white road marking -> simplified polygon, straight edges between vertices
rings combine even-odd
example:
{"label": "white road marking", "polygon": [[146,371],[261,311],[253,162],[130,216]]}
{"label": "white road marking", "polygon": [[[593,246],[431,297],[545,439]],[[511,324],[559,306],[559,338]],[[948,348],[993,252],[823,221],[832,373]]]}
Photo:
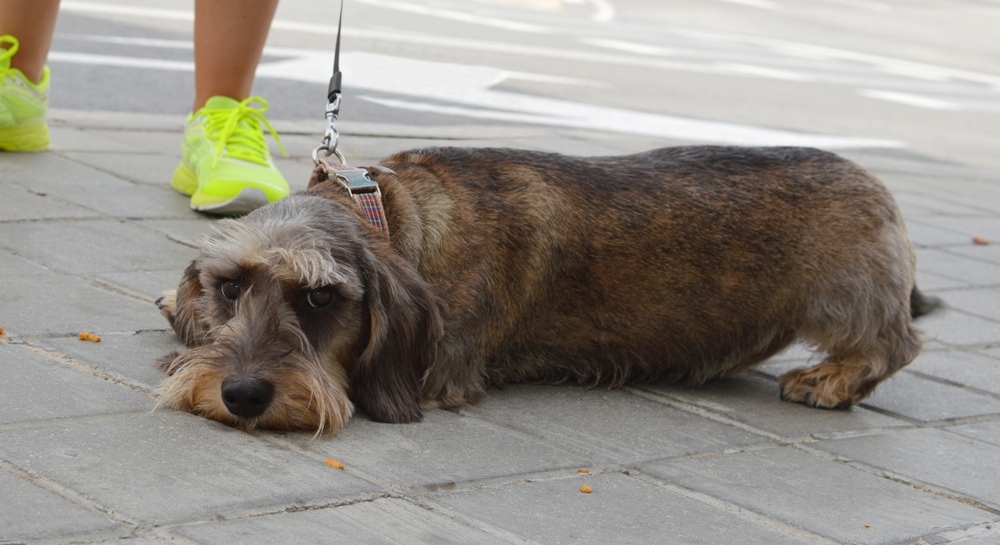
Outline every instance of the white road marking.
{"label": "white road marking", "polygon": [[773,10],[777,10],[780,8],[776,3],[769,0],[717,0],[720,1],[762,9]]}
{"label": "white road marking", "polygon": [[[413,98],[408,99],[365,97],[370,101],[390,107],[440,114],[612,132],[688,140],[748,145],[801,145],[836,149],[874,147],[894,148],[905,146],[901,142],[889,140],[843,137],[791,132],[736,124],[683,118],[518,94],[489,89],[508,75],[496,68],[439,63],[364,53],[352,53],[342,55],[342,66],[354,67],[345,87],[374,90]],[[326,84],[329,76],[329,59],[325,54],[263,64],[258,68],[258,76]]]}
{"label": "white road marking", "polygon": [[582,43],[603,47],[624,52],[650,56],[669,56],[675,54],[675,50],[665,48],[657,46],[612,39],[583,37],[578,40]]}
{"label": "white road marking", "polygon": [[592,21],[605,23],[614,21],[616,15],[616,11],[612,3],[607,0],[588,0],[595,10],[591,17]]}
{"label": "white road marking", "polygon": [[962,108],[958,104],[940,99],[900,92],[880,90],[863,89],[858,91],[860,95],[868,97],[922,108],[940,110],[959,110]]}
{"label": "white road marking", "polygon": [[193,72],[195,63],[188,61],[177,61],[147,58],[75,53],[67,52],[51,51],[48,58],[49,62],[63,62],[77,64],[122,67]]}
{"label": "white road marking", "polygon": [[466,12],[432,7],[414,3],[385,0],[356,0],[362,3],[372,6],[450,20],[471,24],[486,26],[519,32],[540,33],[552,32],[552,29],[538,25],[500,19],[492,17],[482,17]]}

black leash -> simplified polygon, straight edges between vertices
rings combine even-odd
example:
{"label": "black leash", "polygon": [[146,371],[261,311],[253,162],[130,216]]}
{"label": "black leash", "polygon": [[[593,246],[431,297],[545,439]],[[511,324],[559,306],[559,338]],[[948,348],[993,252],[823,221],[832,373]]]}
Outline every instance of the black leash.
{"label": "black leash", "polygon": [[346,165],[346,161],[342,153],[337,150],[339,139],[339,133],[336,128],[335,124],[339,116],[341,100],[341,89],[342,75],[339,68],[339,56],[344,0],[341,0],[332,76],[329,83],[327,95],[328,103],[326,107],[325,116],[327,120],[327,128],[321,143],[313,152],[314,162],[319,163],[319,152],[323,151],[326,157],[335,154],[341,163]]}

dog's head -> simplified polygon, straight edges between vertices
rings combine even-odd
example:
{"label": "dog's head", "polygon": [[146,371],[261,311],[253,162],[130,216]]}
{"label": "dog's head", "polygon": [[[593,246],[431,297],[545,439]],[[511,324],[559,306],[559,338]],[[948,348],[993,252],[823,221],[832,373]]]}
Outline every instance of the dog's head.
{"label": "dog's head", "polygon": [[171,406],[248,430],[256,428],[306,430],[335,435],[352,414],[351,398],[377,421],[404,422],[420,420],[420,380],[433,359],[443,326],[437,298],[412,266],[392,251],[384,240],[378,240],[341,204],[309,193],[296,195],[260,209],[240,220],[221,220],[215,234],[206,239],[202,254],[187,268],[168,319],[189,350],[162,360],[167,376],[159,390],[162,400]]}

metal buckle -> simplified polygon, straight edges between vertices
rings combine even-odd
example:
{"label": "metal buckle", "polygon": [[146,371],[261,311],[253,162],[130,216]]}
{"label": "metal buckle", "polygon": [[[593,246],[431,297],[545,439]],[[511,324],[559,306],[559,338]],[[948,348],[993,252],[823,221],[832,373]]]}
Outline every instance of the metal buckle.
{"label": "metal buckle", "polygon": [[368,177],[367,169],[350,169],[348,170],[335,170],[335,174],[337,179],[341,184],[352,196],[356,194],[378,193],[381,196],[380,188],[377,182]]}

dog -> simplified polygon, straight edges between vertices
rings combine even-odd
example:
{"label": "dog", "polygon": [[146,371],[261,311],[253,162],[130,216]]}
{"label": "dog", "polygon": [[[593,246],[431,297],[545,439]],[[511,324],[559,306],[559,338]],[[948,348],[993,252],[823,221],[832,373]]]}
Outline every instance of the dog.
{"label": "dog", "polygon": [[915,254],[900,212],[887,188],[861,166],[816,148],[668,147],[628,156],[583,158],[508,149],[431,148],[394,154],[369,171],[380,190],[384,226],[370,219],[339,177],[318,167],[307,189],[237,219],[222,219],[173,292],[168,292],[158,305],[188,350],[160,358],[167,375],[158,391],[162,403],[244,429],[310,430],[318,434],[337,434],[358,404],[375,421],[403,423],[421,420],[422,411],[477,402],[488,388],[514,383],[575,383],[616,387],[635,382],[699,383],[754,367],[794,342],[802,340],[827,356],[818,365],[793,370],[780,377],[780,398],[820,408],[846,408],[866,398],[877,384],[915,359],[923,341],[912,320],[939,304],[915,288]]}

